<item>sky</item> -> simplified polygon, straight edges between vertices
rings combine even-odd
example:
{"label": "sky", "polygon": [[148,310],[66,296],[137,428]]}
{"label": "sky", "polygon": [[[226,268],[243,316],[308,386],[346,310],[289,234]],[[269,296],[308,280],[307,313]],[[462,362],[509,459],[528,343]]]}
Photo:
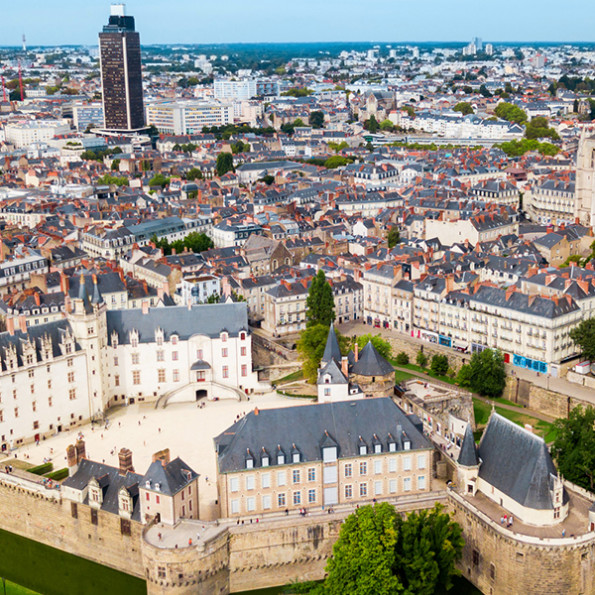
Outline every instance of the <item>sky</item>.
{"label": "sky", "polygon": [[[488,41],[595,41],[595,0],[500,0],[488,2],[484,0],[220,0],[216,2],[205,0],[131,0],[127,3],[127,14],[134,15],[142,44],[177,43],[361,41],[382,42],[427,41],[467,41],[476,36]],[[22,3],[15,0],[0,0],[0,45],[21,45],[21,35],[26,34],[28,45],[97,45],[97,33],[108,20],[110,0],[28,0]]]}

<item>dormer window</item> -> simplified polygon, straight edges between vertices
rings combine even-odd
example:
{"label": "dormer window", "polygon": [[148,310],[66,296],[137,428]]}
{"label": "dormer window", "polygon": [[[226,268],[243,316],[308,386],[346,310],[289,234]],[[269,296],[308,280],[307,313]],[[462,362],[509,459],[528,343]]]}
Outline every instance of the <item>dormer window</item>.
{"label": "dormer window", "polygon": [[295,463],[299,463],[300,461],[300,453],[298,452],[294,452],[292,456],[292,462]]}
{"label": "dormer window", "polygon": [[403,446],[404,450],[410,450],[411,448],[411,441],[407,439],[403,441]]}
{"label": "dormer window", "polygon": [[172,345],[177,345],[178,343],[178,336],[176,335],[172,335],[171,337],[171,341]]}
{"label": "dormer window", "polygon": [[334,446],[330,447],[327,447],[323,448],[323,461],[326,462],[336,462],[337,458],[337,448]]}
{"label": "dormer window", "polygon": [[374,446],[374,453],[381,453],[382,451],[382,446],[380,443],[376,443]]}
{"label": "dormer window", "polygon": [[283,453],[279,453],[277,456],[277,463],[278,465],[282,465],[285,464],[285,457]]}
{"label": "dormer window", "polygon": [[359,448],[359,454],[362,455],[366,455],[367,453],[367,446],[365,445],[360,445]]}
{"label": "dormer window", "polygon": [[241,331],[239,336],[241,341],[247,340],[246,339],[247,335],[245,331]]}
{"label": "dormer window", "polygon": [[228,333],[226,332],[222,332],[220,336],[222,342],[226,342],[228,338]]}
{"label": "dormer window", "polygon": [[396,443],[394,442],[390,442],[389,445],[389,452],[396,452]]}
{"label": "dormer window", "polygon": [[253,459],[249,458],[247,458],[246,461],[246,467],[247,469],[251,469],[254,468],[254,463]]}
{"label": "dormer window", "polygon": [[262,457],[261,462],[262,467],[268,467],[270,464],[268,455],[266,455]]}

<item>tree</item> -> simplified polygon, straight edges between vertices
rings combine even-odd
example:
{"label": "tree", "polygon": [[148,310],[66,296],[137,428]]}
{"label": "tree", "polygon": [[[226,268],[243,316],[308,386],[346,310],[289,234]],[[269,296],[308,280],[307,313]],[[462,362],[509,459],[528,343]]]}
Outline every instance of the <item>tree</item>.
{"label": "tree", "polygon": [[367,343],[371,341],[373,345],[378,352],[383,358],[388,359],[392,356],[392,347],[389,341],[383,339],[380,334],[373,335],[369,334],[365,334],[357,337],[356,341],[360,352],[367,344]]}
{"label": "tree", "polygon": [[388,248],[391,249],[397,245],[400,241],[400,232],[398,226],[391,226],[389,231],[387,237]]}
{"label": "tree", "polygon": [[315,129],[319,129],[324,127],[324,113],[321,111],[312,111],[309,116],[309,124]]}
{"label": "tree", "polygon": [[425,368],[428,362],[428,358],[424,352],[420,349],[417,354],[416,357],[416,362],[420,367]]}
{"label": "tree", "polygon": [[194,181],[198,179],[203,179],[203,174],[201,170],[195,167],[193,167],[186,173],[185,178],[186,180],[190,181]]}
{"label": "tree", "polygon": [[582,321],[580,324],[570,331],[570,337],[576,345],[581,348],[583,356],[590,361],[595,361],[595,318],[590,318]]}
{"label": "tree", "polygon": [[149,182],[149,187],[160,186],[161,188],[165,188],[168,184],[169,186],[170,179],[163,175],[164,174],[159,173],[154,176]]}
{"label": "tree", "polygon": [[486,349],[479,353],[474,353],[470,362],[471,389],[475,392],[491,398],[495,398],[500,397],[504,389],[506,382],[506,376],[504,360],[501,352],[497,350]]}
{"label": "tree", "polygon": [[105,175],[97,179],[97,184],[101,185],[129,186],[129,181],[127,177],[121,177],[113,176],[109,174],[105,174]]}
{"label": "tree", "polygon": [[461,112],[464,115],[473,114],[474,110],[470,103],[466,102],[459,102],[454,106],[453,111]]}
{"label": "tree", "polygon": [[461,558],[464,542],[461,528],[438,504],[430,511],[412,512],[404,520],[389,502],[361,507],[345,520],[326,568],[328,574],[324,584],[324,592],[330,595],[391,595],[395,593],[429,595],[452,588],[452,577],[459,575],[454,563]]}
{"label": "tree", "polygon": [[471,374],[471,368],[469,364],[465,364],[461,366],[461,367],[456,377],[456,383],[460,386],[464,388],[471,388],[472,377]]}
{"label": "tree", "polygon": [[328,169],[333,169],[339,167],[341,167],[353,162],[353,160],[339,155],[334,156],[330,157],[324,162],[324,167]]}
{"label": "tree", "polygon": [[547,118],[543,117],[533,117],[526,127],[525,134],[526,139],[531,139],[550,138],[554,140],[559,140],[559,136],[555,130],[549,127]]}
{"label": "tree", "polygon": [[250,146],[248,143],[244,143],[240,140],[231,143],[231,149],[233,154],[236,154],[250,151]]}
{"label": "tree", "polygon": [[505,120],[522,124],[527,121],[527,115],[522,109],[515,105],[510,103],[502,102],[497,105],[495,112],[496,116]]}
{"label": "tree", "polygon": [[394,129],[394,125],[392,121],[389,119],[384,119],[380,124],[380,129],[383,131],[391,131]]}
{"label": "tree", "polygon": [[584,409],[581,405],[571,410],[567,419],[563,418],[556,420],[555,425],[557,432],[551,452],[555,459],[560,473],[564,478],[592,492],[595,490],[595,409],[590,405]]}
{"label": "tree", "polygon": [[217,156],[216,167],[216,172],[219,177],[224,175],[230,171],[234,171],[233,158],[233,154],[226,152],[222,152]]}
{"label": "tree", "polygon": [[432,357],[430,367],[431,371],[435,374],[441,376],[445,376],[449,368],[448,356],[444,355],[437,354]]}
{"label": "tree", "polygon": [[[303,364],[304,377],[311,383],[315,383],[317,379],[317,374],[324,351],[329,331],[329,327],[321,324],[318,324],[307,327],[301,334],[297,344],[297,349]],[[346,351],[347,339],[335,330],[342,352]]]}
{"label": "tree", "polygon": [[307,312],[306,311],[307,321],[307,326],[323,325],[328,327],[335,320],[334,303],[332,288],[326,279],[324,271],[320,269],[317,274],[312,280],[306,302]]}
{"label": "tree", "polygon": [[404,352],[399,352],[401,353],[398,353],[395,359],[396,363],[399,365],[405,365],[409,364],[409,358],[408,354]]}
{"label": "tree", "polygon": [[117,158],[112,161],[111,168],[112,171],[119,171],[120,159]]}
{"label": "tree", "polygon": [[364,122],[364,128],[368,130],[369,132],[373,134],[377,132],[379,128],[379,125],[375,116],[371,115],[369,119]]}
{"label": "tree", "polygon": [[273,184],[275,180],[275,178],[274,176],[270,174],[266,174],[266,175],[262,177],[259,181],[261,181],[267,185],[269,185],[269,186]]}
{"label": "tree", "polygon": [[183,239],[183,243],[186,248],[191,251],[195,253],[199,253],[206,250],[213,248],[214,246],[212,239],[204,233],[195,232],[191,232]]}

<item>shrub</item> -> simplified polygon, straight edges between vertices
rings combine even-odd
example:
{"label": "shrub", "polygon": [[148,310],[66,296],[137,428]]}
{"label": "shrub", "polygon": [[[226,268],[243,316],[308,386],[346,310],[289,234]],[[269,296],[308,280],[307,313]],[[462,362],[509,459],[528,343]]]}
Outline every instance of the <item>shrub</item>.
{"label": "shrub", "polygon": [[432,357],[431,364],[430,368],[433,373],[440,376],[444,376],[447,372],[449,367],[448,359],[446,355],[441,355],[437,354]]}
{"label": "shrub", "polygon": [[69,476],[69,472],[68,468],[62,468],[46,475],[47,478],[52,480],[55,481],[60,481],[64,479]]}
{"label": "shrub", "polygon": [[421,349],[420,350],[417,354],[416,358],[416,362],[420,367],[425,368],[428,362],[428,358]]}
{"label": "shrub", "polygon": [[53,463],[50,462],[32,467],[26,471],[30,473],[32,473],[38,475],[43,475],[52,471],[53,471]]}
{"label": "shrub", "polygon": [[405,365],[409,364],[409,358],[408,354],[404,352],[399,352],[401,353],[398,353],[395,360],[397,364],[401,365]]}

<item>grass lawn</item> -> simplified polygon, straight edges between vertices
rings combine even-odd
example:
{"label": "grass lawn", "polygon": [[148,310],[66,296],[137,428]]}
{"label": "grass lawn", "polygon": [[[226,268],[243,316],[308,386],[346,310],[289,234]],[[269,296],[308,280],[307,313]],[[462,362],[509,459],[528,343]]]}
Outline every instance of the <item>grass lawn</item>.
{"label": "grass lawn", "polygon": [[454,385],[456,385],[455,380],[446,376],[440,376],[435,374],[428,368],[422,368],[415,364],[399,364],[393,359],[389,359],[390,363],[394,366],[410,370],[415,373],[415,372],[425,374],[440,381]]}
{"label": "grass lawn", "polygon": [[[103,595],[108,593],[112,595],[146,595],[146,584],[144,580],[117,571],[8,532],[0,530],[0,575],[17,584],[45,595]],[[7,594],[26,595],[28,591],[19,590],[11,591],[7,589]]]}
{"label": "grass lawn", "polygon": [[407,381],[411,379],[417,377],[413,374],[411,374],[407,372],[404,372],[400,370],[395,370],[395,383],[398,384],[401,382]]}
{"label": "grass lawn", "polygon": [[301,380],[303,379],[303,370],[301,369],[297,371],[283,377],[274,381],[275,385],[279,385],[283,383],[291,382]]}
{"label": "grass lawn", "polygon": [[16,584],[6,580],[3,585],[1,580],[0,583],[0,593],[3,595],[6,593],[6,595],[38,595],[38,593],[27,588]]}

